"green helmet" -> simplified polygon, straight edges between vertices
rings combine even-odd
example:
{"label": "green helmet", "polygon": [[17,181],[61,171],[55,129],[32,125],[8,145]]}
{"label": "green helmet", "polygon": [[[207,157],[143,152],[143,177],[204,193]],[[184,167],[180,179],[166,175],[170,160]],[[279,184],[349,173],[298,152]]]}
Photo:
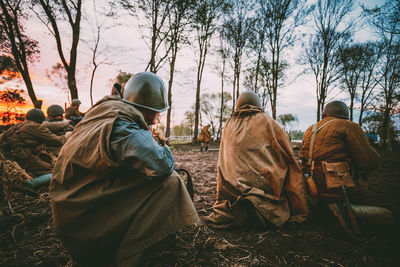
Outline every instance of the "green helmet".
{"label": "green helmet", "polygon": [[34,109],[29,110],[26,115],[26,120],[33,121],[38,123],[42,123],[45,119],[44,113],[39,109],[38,108],[34,108]]}
{"label": "green helmet", "polygon": [[73,99],[71,105],[72,106],[79,106],[81,103],[82,102],[78,99]]}
{"label": "green helmet", "polygon": [[251,91],[245,91],[240,94],[237,100],[236,107],[236,109],[238,109],[243,106],[247,104],[259,107],[261,107],[261,105],[259,97],[257,94]]}
{"label": "green helmet", "polygon": [[136,106],[141,107],[158,112],[162,112],[169,109],[165,85],[159,76],[153,73],[149,72],[141,72],[131,77],[126,84],[124,88],[123,95],[124,101],[132,104]]}
{"label": "green helmet", "polygon": [[48,107],[47,111],[47,115],[50,116],[54,117],[61,116],[65,113],[63,108],[59,105],[52,105]]}
{"label": "green helmet", "polygon": [[347,106],[344,102],[335,100],[337,101],[332,101],[325,105],[324,109],[323,110],[322,115],[328,115],[338,117],[338,118],[349,119],[349,110]]}

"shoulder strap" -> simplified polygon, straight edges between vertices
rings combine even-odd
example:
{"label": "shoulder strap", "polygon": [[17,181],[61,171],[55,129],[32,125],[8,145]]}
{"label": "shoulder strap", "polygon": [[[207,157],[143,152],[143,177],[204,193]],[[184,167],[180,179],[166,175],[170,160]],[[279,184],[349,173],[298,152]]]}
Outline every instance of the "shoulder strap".
{"label": "shoulder strap", "polygon": [[320,130],[329,123],[337,119],[333,119],[326,122],[318,128],[317,127],[317,123],[313,125],[312,132],[312,134],[310,142],[309,151],[309,155],[307,163],[307,165],[311,165],[312,161],[313,149],[314,140],[317,132]]}

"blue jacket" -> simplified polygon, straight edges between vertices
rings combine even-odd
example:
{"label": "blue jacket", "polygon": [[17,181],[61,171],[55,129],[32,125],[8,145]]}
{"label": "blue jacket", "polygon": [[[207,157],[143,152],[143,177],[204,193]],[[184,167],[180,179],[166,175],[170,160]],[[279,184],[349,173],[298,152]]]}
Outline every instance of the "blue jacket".
{"label": "blue jacket", "polygon": [[114,123],[110,138],[110,142],[111,154],[113,158],[120,166],[134,170],[141,170],[146,169],[146,176],[150,178],[157,178],[168,177],[172,172],[174,168],[174,159],[171,152],[167,146],[161,146],[154,140],[151,132],[145,129],[141,129],[136,122],[130,122],[119,119],[117,119]]}

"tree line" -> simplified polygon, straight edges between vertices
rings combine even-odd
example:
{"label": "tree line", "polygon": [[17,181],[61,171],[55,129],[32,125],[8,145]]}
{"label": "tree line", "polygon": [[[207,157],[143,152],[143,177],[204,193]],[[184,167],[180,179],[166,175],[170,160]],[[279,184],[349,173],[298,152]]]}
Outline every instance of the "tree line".
{"label": "tree line", "polygon": [[[196,92],[193,112],[194,140],[198,136],[202,112],[206,116],[212,113],[211,125],[219,134],[227,114],[234,109],[236,100],[243,87],[256,92],[260,96],[263,110],[269,106],[273,118],[277,119],[277,105],[280,93],[288,84],[289,70],[296,64],[303,68],[303,74],[314,75],[317,113],[317,122],[321,117],[321,112],[336,88],[341,88],[346,94],[350,103],[350,117],[354,120],[354,108],[361,110],[358,122],[362,126],[366,111],[374,110],[382,114],[382,135],[384,143],[390,146],[393,139],[392,122],[393,114],[399,113],[400,63],[400,0],[388,0],[372,9],[360,4],[361,15],[355,15],[356,3],[351,0],[318,0],[313,5],[304,0],[109,0],[101,9],[93,2],[91,16],[84,16],[83,4],[90,0],[0,0],[0,46],[3,56],[9,56],[24,81],[30,98],[35,107],[41,107],[41,101],[36,97],[28,66],[39,58],[38,41],[25,34],[25,25],[31,16],[36,16],[45,26],[54,39],[60,60],[58,67],[66,72],[65,79],[71,98],[79,98],[76,77],[78,49],[81,38],[82,19],[90,20],[93,31],[91,88],[97,68],[108,60],[98,57],[105,52],[99,50],[102,34],[110,25],[105,19],[129,16],[137,19],[139,31],[148,48],[146,71],[156,73],[162,70],[168,71],[167,87],[169,104],[174,107],[173,89],[175,84],[176,62],[183,48],[190,45],[195,48],[196,64]],[[221,81],[219,94],[207,95],[202,94],[203,73],[210,53],[219,60],[216,69]],[[353,36],[362,28],[374,33],[374,39],[359,43]],[[169,137],[172,108],[167,113],[166,130]],[[293,50],[296,55],[296,62],[293,62]],[[219,103],[209,104],[217,99]],[[229,101],[230,109],[226,108]]]}

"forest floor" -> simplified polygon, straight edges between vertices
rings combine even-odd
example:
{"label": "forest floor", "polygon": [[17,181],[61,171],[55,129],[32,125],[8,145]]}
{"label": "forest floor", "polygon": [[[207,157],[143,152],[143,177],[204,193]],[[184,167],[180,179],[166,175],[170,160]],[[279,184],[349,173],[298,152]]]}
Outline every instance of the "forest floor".
{"label": "forest floor", "polygon": [[[218,143],[213,143],[209,152],[200,152],[199,146],[188,144],[175,145],[173,151],[176,161],[176,167],[186,169],[192,174],[194,185],[194,202],[203,224],[186,229],[172,238],[173,242],[163,242],[146,255],[145,260],[147,266],[252,266],[256,265],[267,266],[400,266],[400,225],[398,220],[400,212],[400,152],[380,152],[383,158],[381,168],[369,174],[369,180],[363,184],[371,198],[377,200],[376,204],[393,210],[397,219],[394,229],[365,229],[361,241],[351,241],[337,228],[323,220],[317,212],[312,212],[308,221],[300,225],[289,225],[279,229],[263,229],[255,226],[218,230],[208,227],[203,218],[210,214],[216,198],[216,173],[218,154]],[[51,218],[51,212],[48,192],[44,188],[38,198],[14,192],[9,202],[2,200],[0,204],[0,266],[60,266],[71,265],[69,255],[55,234]]]}

